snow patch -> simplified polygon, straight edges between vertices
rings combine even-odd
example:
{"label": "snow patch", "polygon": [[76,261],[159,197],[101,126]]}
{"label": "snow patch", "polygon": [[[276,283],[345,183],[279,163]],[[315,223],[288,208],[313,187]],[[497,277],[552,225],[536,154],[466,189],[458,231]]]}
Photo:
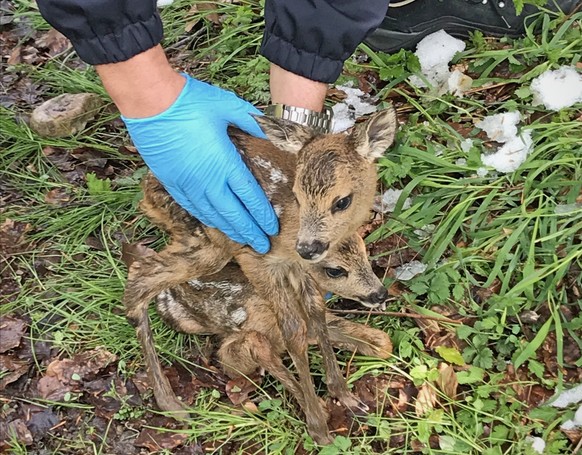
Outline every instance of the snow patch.
{"label": "snow patch", "polygon": [[407,281],[422,273],[427,269],[427,265],[426,265],[419,261],[415,260],[408,263],[403,264],[394,270],[395,274],[395,279],[403,281]]}
{"label": "snow patch", "polygon": [[[374,210],[379,213],[392,213],[395,209],[398,201],[402,193],[402,190],[392,189],[388,189],[374,204]],[[412,202],[411,198],[406,198],[402,206],[403,210],[410,208]]]}
{"label": "snow patch", "polygon": [[543,454],[546,446],[546,443],[542,438],[538,437],[533,437],[529,436],[525,439],[530,442],[531,442],[531,446],[532,448],[536,453]]}
{"label": "snow patch", "polygon": [[[471,87],[472,79],[457,69],[452,72],[449,69],[449,63],[456,53],[463,51],[466,46],[464,42],[451,36],[443,30],[440,30],[427,36],[420,41],[416,48],[415,54],[418,58],[421,66],[421,72],[432,86],[436,87],[440,95],[447,92],[457,96],[461,96]],[[412,76],[408,79],[411,83],[419,87],[427,87],[426,83],[418,76]]]}
{"label": "snow patch", "polygon": [[581,405],[576,412],[573,419],[568,420],[562,424],[560,428],[563,430],[574,430],[578,428],[582,427],[582,405]]}
{"label": "snow patch", "polygon": [[563,391],[554,398],[549,399],[549,404],[554,407],[564,408],[572,404],[576,404],[582,401],[582,384],[580,384],[575,387]]}
{"label": "snow patch", "polygon": [[336,133],[344,131],[351,127],[355,124],[356,119],[364,115],[376,112],[377,108],[373,103],[375,100],[361,90],[353,87],[353,83],[350,81],[344,85],[337,85],[336,88],[346,93],[346,98],[332,107],[333,115],[332,132]]}
{"label": "snow patch", "polygon": [[498,171],[506,173],[515,171],[526,159],[533,147],[533,142],[530,131],[522,131],[518,137],[518,132],[517,125],[521,119],[519,112],[507,112],[486,117],[482,120],[475,123],[476,126],[486,132],[487,135],[491,140],[505,144],[493,153],[481,155],[481,159],[484,165],[492,167]]}
{"label": "snow patch", "polygon": [[530,88],[533,95],[533,106],[542,104],[547,109],[557,111],[563,108],[569,107],[576,103],[582,102],[582,74],[578,73],[574,67],[567,66],[563,66],[556,70],[550,70],[546,71],[532,81]]}

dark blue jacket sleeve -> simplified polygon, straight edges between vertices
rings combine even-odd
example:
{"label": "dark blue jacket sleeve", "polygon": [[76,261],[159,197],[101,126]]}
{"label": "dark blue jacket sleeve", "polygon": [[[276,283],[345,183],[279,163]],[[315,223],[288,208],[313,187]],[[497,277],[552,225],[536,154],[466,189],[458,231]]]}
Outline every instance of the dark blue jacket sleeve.
{"label": "dark blue jacket sleeve", "polygon": [[157,45],[162,40],[163,34],[162,23],[157,9],[155,0],[37,0],[38,7],[46,21],[70,39],[77,53],[81,59],[90,64],[102,64],[120,62],[128,59]]}
{"label": "dark blue jacket sleeve", "polygon": [[379,26],[386,14],[389,0],[266,0],[265,9],[265,27],[261,52],[269,61],[287,70],[313,80],[330,83],[335,81],[341,73],[343,64],[365,37]]}

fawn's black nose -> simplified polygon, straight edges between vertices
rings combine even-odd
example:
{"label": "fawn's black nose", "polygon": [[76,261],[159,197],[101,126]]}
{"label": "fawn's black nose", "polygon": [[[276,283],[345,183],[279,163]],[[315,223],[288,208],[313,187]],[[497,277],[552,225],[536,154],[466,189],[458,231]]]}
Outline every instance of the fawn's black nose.
{"label": "fawn's black nose", "polygon": [[369,302],[376,304],[378,304],[382,303],[388,299],[389,295],[388,296],[388,291],[384,288],[382,288],[382,289],[369,295],[368,298]]}
{"label": "fawn's black nose", "polygon": [[300,256],[304,259],[309,260],[315,260],[325,252],[329,247],[329,243],[324,243],[320,241],[316,240],[311,242],[298,242],[296,245],[296,250]]}

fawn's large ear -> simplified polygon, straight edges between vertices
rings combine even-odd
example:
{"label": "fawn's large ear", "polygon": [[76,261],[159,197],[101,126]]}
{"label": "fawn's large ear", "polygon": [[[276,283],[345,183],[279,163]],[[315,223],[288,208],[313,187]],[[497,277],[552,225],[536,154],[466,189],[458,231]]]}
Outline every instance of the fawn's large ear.
{"label": "fawn's large ear", "polygon": [[302,149],[304,145],[316,136],[317,132],[310,128],[288,120],[270,117],[265,115],[253,115],[262,130],[270,141],[281,150],[296,154]]}
{"label": "fawn's large ear", "polygon": [[371,162],[383,156],[387,148],[393,143],[397,127],[396,111],[391,107],[374,114],[365,121],[355,126],[351,134],[352,136],[356,152]]}

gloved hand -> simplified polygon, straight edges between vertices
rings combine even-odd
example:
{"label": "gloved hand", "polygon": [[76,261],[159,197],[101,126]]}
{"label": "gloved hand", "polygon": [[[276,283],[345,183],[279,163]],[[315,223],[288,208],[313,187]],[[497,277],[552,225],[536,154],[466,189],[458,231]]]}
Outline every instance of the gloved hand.
{"label": "gloved hand", "polygon": [[134,119],[122,117],[134,143],[149,168],[176,201],[185,209],[206,225],[217,228],[237,242],[251,245],[258,253],[265,253],[271,248],[267,235],[275,235],[278,231],[278,220],[265,194],[243,161],[227,134],[227,124],[232,124],[249,133],[259,137],[265,137],[250,113],[261,114],[254,107],[234,94],[184,75],[187,82],[175,102],[165,111],[152,117]]}

